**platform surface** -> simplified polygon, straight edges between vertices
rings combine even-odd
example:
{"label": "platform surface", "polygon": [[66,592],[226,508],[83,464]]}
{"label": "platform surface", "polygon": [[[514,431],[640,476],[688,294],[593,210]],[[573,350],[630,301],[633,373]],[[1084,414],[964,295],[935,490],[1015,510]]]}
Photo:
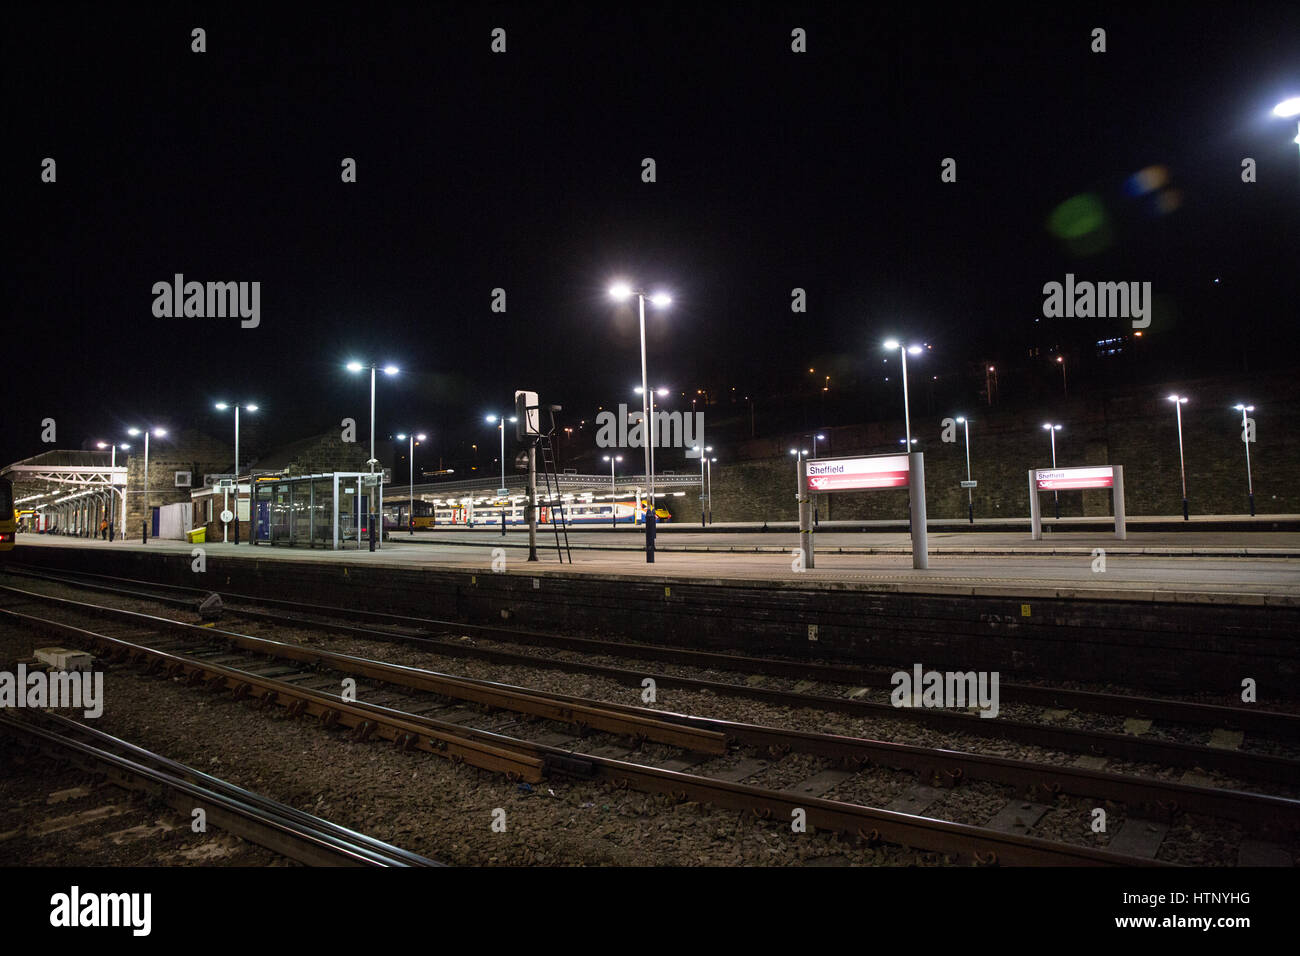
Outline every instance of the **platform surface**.
{"label": "platform surface", "polygon": [[[875,590],[999,596],[1028,595],[1139,601],[1165,601],[1300,606],[1300,558],[1204,555],[1160,556],[1141,553],[1146,543],[1134,534],[1125,542],[1071,535],[1069,546],[1048,542],[1032,553],[968,554],[932,549],[929,570],[914,570],[909,553],[841,554],[823,550],[824,540],[819,538],[815,569],[793,571],[793,542],[770,552],[660,550],[653,564],[647,564],[643,551],[574,547],[572,564],[557,560],[553,537],[539,538],[539,562],[527,562],[526,533],[476,533],[460,543],[389,541],[377,552],[239,545],[211,543],[200,546],[165,540],[114,542],[58,536],[23,535],[9,559],[21,564],[24,551],[63,547],[185,555],[202,546],[209,572],[217,569],[221,560],[302,561],[382,567],[448,569],[492,574],[494,560],[504,573],[596,575],[602,577],[636,576],[697,583],[751,581],[801,588],[861,588]],[[1100,571],[1094,547],[1105,548],[1105,571]],[[893,537],[901,549],[908,536],[894,533]]]}

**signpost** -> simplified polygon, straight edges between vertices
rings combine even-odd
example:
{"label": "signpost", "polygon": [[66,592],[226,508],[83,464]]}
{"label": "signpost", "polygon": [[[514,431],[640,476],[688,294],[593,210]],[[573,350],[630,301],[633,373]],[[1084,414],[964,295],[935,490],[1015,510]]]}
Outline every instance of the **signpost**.
{"label": "signpost", "polygon": [[1116,538],[1126,540],[1123,465],[1068,468],[1033,469],[1028,472],[1030,499],[1031,535],[1033,540],[1042,540],[1041,508],[1039,502],[1039,491],[1049,491],[1092,489],[1112,489]]}
{"label": "signpost", "polygon": [[908,488],[911,513],[911,538],[914,569],[928,569],[928,541],[927,537],[923,455],[920,451],[906,454],[899,454],[807,460],[800,473],[799,504],[800,547],[805,569],[814,567],[814,545],[809,493]]}

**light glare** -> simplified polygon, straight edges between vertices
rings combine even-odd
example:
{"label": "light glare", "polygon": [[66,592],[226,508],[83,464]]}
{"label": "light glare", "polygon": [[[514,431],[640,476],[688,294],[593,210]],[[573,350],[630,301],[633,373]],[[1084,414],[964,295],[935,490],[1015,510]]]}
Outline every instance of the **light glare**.
{"label": "light glare", "polygon": [[1279,117],[1288,118],[1294,117],[1300,114],[1300,96],[1286,99],[1273,108],[1273,113]]}

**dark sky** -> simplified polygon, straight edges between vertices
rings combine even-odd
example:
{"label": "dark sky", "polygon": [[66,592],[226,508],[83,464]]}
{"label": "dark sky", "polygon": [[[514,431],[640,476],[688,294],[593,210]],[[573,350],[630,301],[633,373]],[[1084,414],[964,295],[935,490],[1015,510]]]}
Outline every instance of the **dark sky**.
{"label": "dark sky", "polygon": [[[367,384],[341,367],[352,356],[398,363],[404,373],[380,384],[378,432],[430,428],[438,450],[493,438],[481,417],[525,386],[579,414],[625,399],[640,378],[635,316],[604,294],[620,275],[674,294],[672,309],[649,317],[650,379],[680,388],[781,395],[816,361],[849,386],[879,372],[881,338],[899,332],[935,343],[933,365],[969,392],[962,371],[987,357],[1009,362],[1042,336],[1042,286],[1071,272],[1097,280],[1150,281],[1169,309],[1150,330],[1152,376],[1215,373],[1226,341],[1245,341],[1254,367],[1294,363],[1300,250],[1300,160],[1294,122],[1270,116],[1272,105],[1300,92],[1300,9],[1294,3],[1012,7],[892,5],[553,4],[253,9],[116,8],[11,11],[3,40],[11,249],[4,275],[11,374],[4,375],[0,460],[40,453],[41,419],[56,418],[62,448],[146,421],[224,432],[230,425],[208,409],[216,398],[260,401],[266,437],[288,440],[369,415]],[[195,280],[262,282],[261,327],[243,331],[235,319],[153,317],[151,286],[180,272]],[[1057,203],[1094,193],[1109,219],[1097,251],[1068,250],[1045,226]],[[1168,171],[1163,191],[1130,196],[1127,178],[1156,164]],[[1064,320],[1048,338],[1088,342],[1099,327]],[[808,313],[791,314],[791,288],[807,289]],[[1091,28],[1107,29],[1107,53],[1089,52]],[[43,157],[57,159],[57,184],[39,182]],[[190,53],[192,27],[207,29],[207,53]],[[1241,183],[1242,157],[1258,161],[1258,183]],[[808,53],[790,52],[792,28],[807,29]],[[357,159],[358,183],[340,182],[342,158]],[[957,183],[940,182],[942,158],[957,159]],[[658,182],[641,182],[641,158],[656,159]],[[507,30],[507,53],[492,54],[490,31]],[[489,311],[495,287],[507,290],[507,313]]]}

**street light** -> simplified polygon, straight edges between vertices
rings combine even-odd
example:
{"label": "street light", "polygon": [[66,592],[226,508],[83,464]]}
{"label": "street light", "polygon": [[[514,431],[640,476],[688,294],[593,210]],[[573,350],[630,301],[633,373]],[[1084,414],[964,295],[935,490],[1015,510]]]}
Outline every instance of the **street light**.
{"label": "street light", "polygon": [[[508,493],[505,480],[504,443],[504,425],[507,420],[512,423],[517,422],[517,416],[511,416],[507,419],[502,415],[490,414],[486,416],[487,423],[496,423],[500,434],[500,441],[501,483],[498,494],[503,497]],[[506,508],[503,504],[501,518],[501,525],[502,537],[506,532]]]}
{"label": "street light", "polygon": [[115,469],[115,454],[118,447],[128,451],[130,445],[126,443],[117,444],[100,441],[96,443],[98,449],[111,448],[111,462],[110,467]]}
{"label": "street light", "polygon": [[[258,411],[258,406],[254,404],[240,405],[235,403],[234,408],[235,430],[234,458],[235,498],[234,544],[239,545],[239,520],[238,516],[239,486],[239,453],[240,431],[240,413],[241,407],[250,413]],[[214,405],[217,410],[224,411],[230,407],[226,402],[219,402]]]}
{"label": "street light", "polygon": [[703,447],[696,445],[692,449],[700,451],[701,471],[701,517],[702,527],[707,526],[706,511],[705,504],[706,498],[705,483],[707,456],[705,453],[713,451],[712,445]]}
{"label": "street light", "polygon": [[[1288,98],[1274,107],[1273,112],[1275,115],[1283,118],[1295,118],[1300,115],[1300,96]],[[1298,124],[1298,132],[1294,142],[1300,145],[1300,124]]]}
{"label": "street light", "polygon": [[[647,297],[644,291],[634,289],[626,283],[618,282],[609,289],[610,294],[616,301],[624,301],[633,295],[637,296],[639,311],[643,406],[643,442],[645,450],[645,466],[649,503],[645,527],[647,563],[654,563],[655,503],[653,476],[653,450],[650,435],[652,428],[649,406],[651,400],[648,383],[645,326],[645,301]],[[662,293],[656,293],[649,296],[651,303],[657,307],[665,307],[671,303],[671,297]]]}
{"label": "street light", "polygon": [[708,510],[708,523],[712,524],[711,479],[711,465],[718,460],[715,456],[708,459],[707,476]]}
{"label": "street light", "polygon": [[[144,435],[144,474],[143,479],[144,509],[147,516],[149,509],[149,440],[151,432],[155,437],[163,437],[167,434],[166,430],[158,427],[141,429],[132,427],[128,429],[128,434],[134,436]],[[123,526],[123,539],[126,535],[126,528]]]}
{"label": "street light", "polygon": [[1063,394],[1068,396],[1068,385],[1066,377],[1066,367],[1064,358],[1062,355],[1058,355],[1056,361],[1060,366],[1062,374],[1063,386]]}
{"label": "street light", "polygon": [[[359,372],[366,368],[370,369],[371,393],[370,416],[370,458],[368,462],[372,474],[375,470],[377,460],[374,453],[376,370],[377,366],[373,363],[368,364],[355,361],[349,361],[346,366],[347,370],[351,372]],[[399,372],[398,368],[390,364],[382,368],[385,374],[392,376]]]}
{"label": "street light", "polygon": [[[1051,437],[1052,459],[1052,466],[1055,471],[1057,466],[1056,462],[1055,433],[1063,427],[1059,424],[1046,423],[1042,427],[1048,430]],[[1059,521],[1060,516],[1059,503],[1059,491],[1054,490],[1055,516]]]}
{"label": "street light", "polygon": [[607,455],[603,456],[604,460],[610,462],[611,472],[611,513],[612,525],[616,530],[617,508],[615,477],[615,464],[622,461],[622,456],[613,456]]}
{"label": "street light", "polygon": [[[115,469],[116,450],[120,447],[125,451],[130,449],[130,444],[126,443],[108,443],[101,441],[97,443],[97,447],[101,449],[107,447],[111,447],[111,461],[110,468]],[[122,493],[122,512],[121,517],[122,525],[121,530],[125,536],[126,508],[126,498],[125,481]],[[110,518],[110,541],[113,537],[113,530]],[[110,478],[110,491],[117,490],[111,484]],[[111,507],[111,492],[109,501]]]}
{"label": "street light", "polygon": [[1249,510],[1251,517],[1255,516],[1255,505],[1253,493],[1253,484],[1249,453],[1249,425],[1247,413],[1254,411],[1255,406],[1251,405],[1237,404],[1232,407],[1242,412],[1242,419],[1243,425],[1242,438],[1245,449],[1248,484]]}
{"label": "street light", "polygon": [[[425,440],[427,436],[423,433],[409,435],[410,443],[409,460],[410,470],[410,512],[408,516],[409,534],[413,536],[414,526],[414,493],[413,489],[414,463],[414,447],[417,440],[421,442]],[[409,436],[403,434],[398,434],[396,439],[403,440]]]}
{"label": "street light", "polygon": [[900,353],[902,364],[902,370],[904,401],[906,443],[909,447],[912,443],[910,429],[910,414],[908,400],[907,362],[906,357],[909,353],[915,355],[920,354],[923,350],[920,345],[903,346],[897,339],[889,339],[884,342],[884,348],[891,351],[897,349]]}
{"label": "street light", "polygon": [[963,424],[964,430],[964,439],[967,470],[968,511],[969,523],[973,526],[973,490],[970,483],[972,479],[971,470],[969,431],[969,422],[966,417],[960,416],[955,418],[955,422]]}
{"label": "street light", "polygon": [[802,489],[801,479],[801,465],[804,457],[808,455],[807,449],[799,449],[793,448],[788,451],[791,455],[796,457],[796,502],[798,502],[800,493]]}
{"label": "street light", "polygon": [[1188,397],[1171,394],[1166,398],[1175,404],[1177,420],[1180,460],[1180,473],[1182,485],[1182,498],[1184,521],[1189,520],[1189,508],[1187,495],[1185,469],[1183,443],[1181,425],[1181,405],[1188,402]]}

